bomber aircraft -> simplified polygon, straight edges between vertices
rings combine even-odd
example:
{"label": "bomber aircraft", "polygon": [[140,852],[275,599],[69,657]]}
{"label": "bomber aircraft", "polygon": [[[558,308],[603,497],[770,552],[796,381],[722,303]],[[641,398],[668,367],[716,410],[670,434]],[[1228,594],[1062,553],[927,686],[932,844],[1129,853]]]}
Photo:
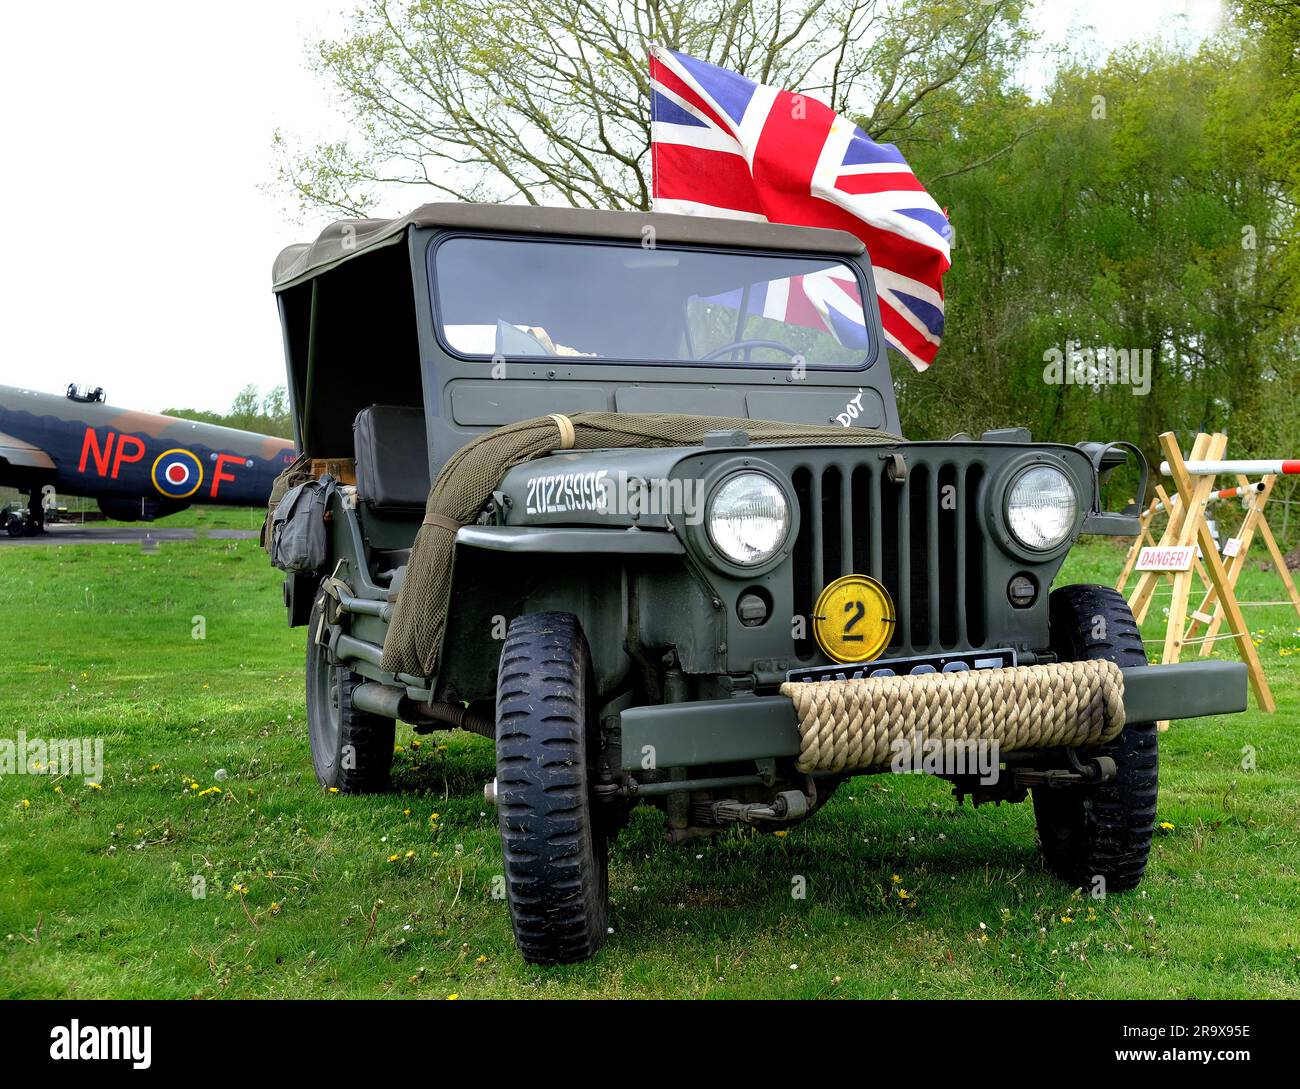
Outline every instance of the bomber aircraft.
{"label": "bomber aircraft", "polygon": [[266,504],[273,480],[295,456],[292,441],[185,419],[110,407],[101,388],[85,391],[72,384],[62,396],[0,385],[0,484],[15,487],[29,495],[28,512],[10,514],[7,527],[11,535],[35,535],[44,531],[45,512],[60,494],[93,498],[107,517],[129,521],[152,521],[196,504],[251,506]]}

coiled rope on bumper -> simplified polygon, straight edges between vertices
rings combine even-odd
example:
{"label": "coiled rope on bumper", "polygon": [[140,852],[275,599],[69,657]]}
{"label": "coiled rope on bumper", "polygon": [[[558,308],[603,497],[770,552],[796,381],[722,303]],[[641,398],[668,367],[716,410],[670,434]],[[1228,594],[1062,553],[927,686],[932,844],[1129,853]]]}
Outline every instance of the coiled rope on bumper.
{"label": "coiled rope on bumper", "polygon": [[801,750],[796,764],[800,772],[888,766],[902,742],[937,740],[997,742],[1001,750],[1097,745],[1118,735],[1125,724],[1122,671],[1115,663],[1101,659],[998,669],[783,684],[780,692],[794,701],[801,737]]}

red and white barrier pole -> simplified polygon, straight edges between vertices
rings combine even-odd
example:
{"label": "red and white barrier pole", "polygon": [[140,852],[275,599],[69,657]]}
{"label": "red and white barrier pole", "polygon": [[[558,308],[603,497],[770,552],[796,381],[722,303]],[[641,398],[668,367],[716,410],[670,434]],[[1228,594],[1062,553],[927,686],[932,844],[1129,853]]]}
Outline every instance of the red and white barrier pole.
{"label": "red and white barrier pole", "polygon": [[[1223,500],[1244,496],[1248,494],[1262,492],[1265,486],[1263,480],[1249,485],[1222,489],[1212,493],[1207,501],[1207,505]],[[1165,508],[1163,503],[1157,500],[1154,508],[1155,512],[1164,512]]]}
{"label": "red and white barrier pole", "polygon": [[[1300,475],[1300,458],[1279,460],[1200,461],[1187,461],[1184,466],[1189,475],[1197,476],[1204,475],[1214,476],[1227,474],[1260,475]],[[1167,476],[1171,475],[1168,461],[1163,461],[1160,467],[1161,474]]]}

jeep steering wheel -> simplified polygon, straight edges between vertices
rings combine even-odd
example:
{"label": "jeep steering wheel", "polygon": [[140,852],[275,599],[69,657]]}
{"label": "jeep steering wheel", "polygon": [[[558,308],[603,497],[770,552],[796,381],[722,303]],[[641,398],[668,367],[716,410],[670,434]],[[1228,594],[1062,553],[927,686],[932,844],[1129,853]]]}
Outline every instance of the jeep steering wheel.
{"label": "jeep steering wheel", "polygon": [[723,355],[742,350],[751,350],[761,348],[773,349],[785,353],[788,357],[793,358],[801,353],[777,341],[761,339],[743,339],[731,342],[703,355],[702,361],[711,361]]}

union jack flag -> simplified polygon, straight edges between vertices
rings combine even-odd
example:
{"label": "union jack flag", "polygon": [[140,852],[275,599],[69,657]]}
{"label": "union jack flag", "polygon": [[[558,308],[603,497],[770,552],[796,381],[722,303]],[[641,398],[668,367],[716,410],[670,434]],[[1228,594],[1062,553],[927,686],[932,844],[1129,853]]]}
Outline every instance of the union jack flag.
{"label": "union jack flag", "polygon": [[[895,146],[873,142],[862,130],[815,99],[759,84],[742,75],[657,46],[650,57],[653,196],[656,211],[737,218],[845,230],[863,239],[872,263],[886,341],[921,370],[933,362],[942,337],[944,320],[942,277],[950,265],[951,228],[945,214],[918,181]],[[823,283],[792,284],[785,299],[786,319],[828,327],[842,343],[853,344],[853,334],[844,324],[845,309],[834,304],[845,284],[828,276]],[[762,301],[764,308],[776,305],[770,298]]]}
{"label": "union jack flag", "polygon": [[832,268],[751,285],[748,289],[738,288],[720,295],[709,297],[706,301],[735,309],[745,306],[747,314],[771,318],[784,323],[824,330],[845,347],[867,349],[870,343],[864,320],[864,307],[856,278],[840,265]]}

